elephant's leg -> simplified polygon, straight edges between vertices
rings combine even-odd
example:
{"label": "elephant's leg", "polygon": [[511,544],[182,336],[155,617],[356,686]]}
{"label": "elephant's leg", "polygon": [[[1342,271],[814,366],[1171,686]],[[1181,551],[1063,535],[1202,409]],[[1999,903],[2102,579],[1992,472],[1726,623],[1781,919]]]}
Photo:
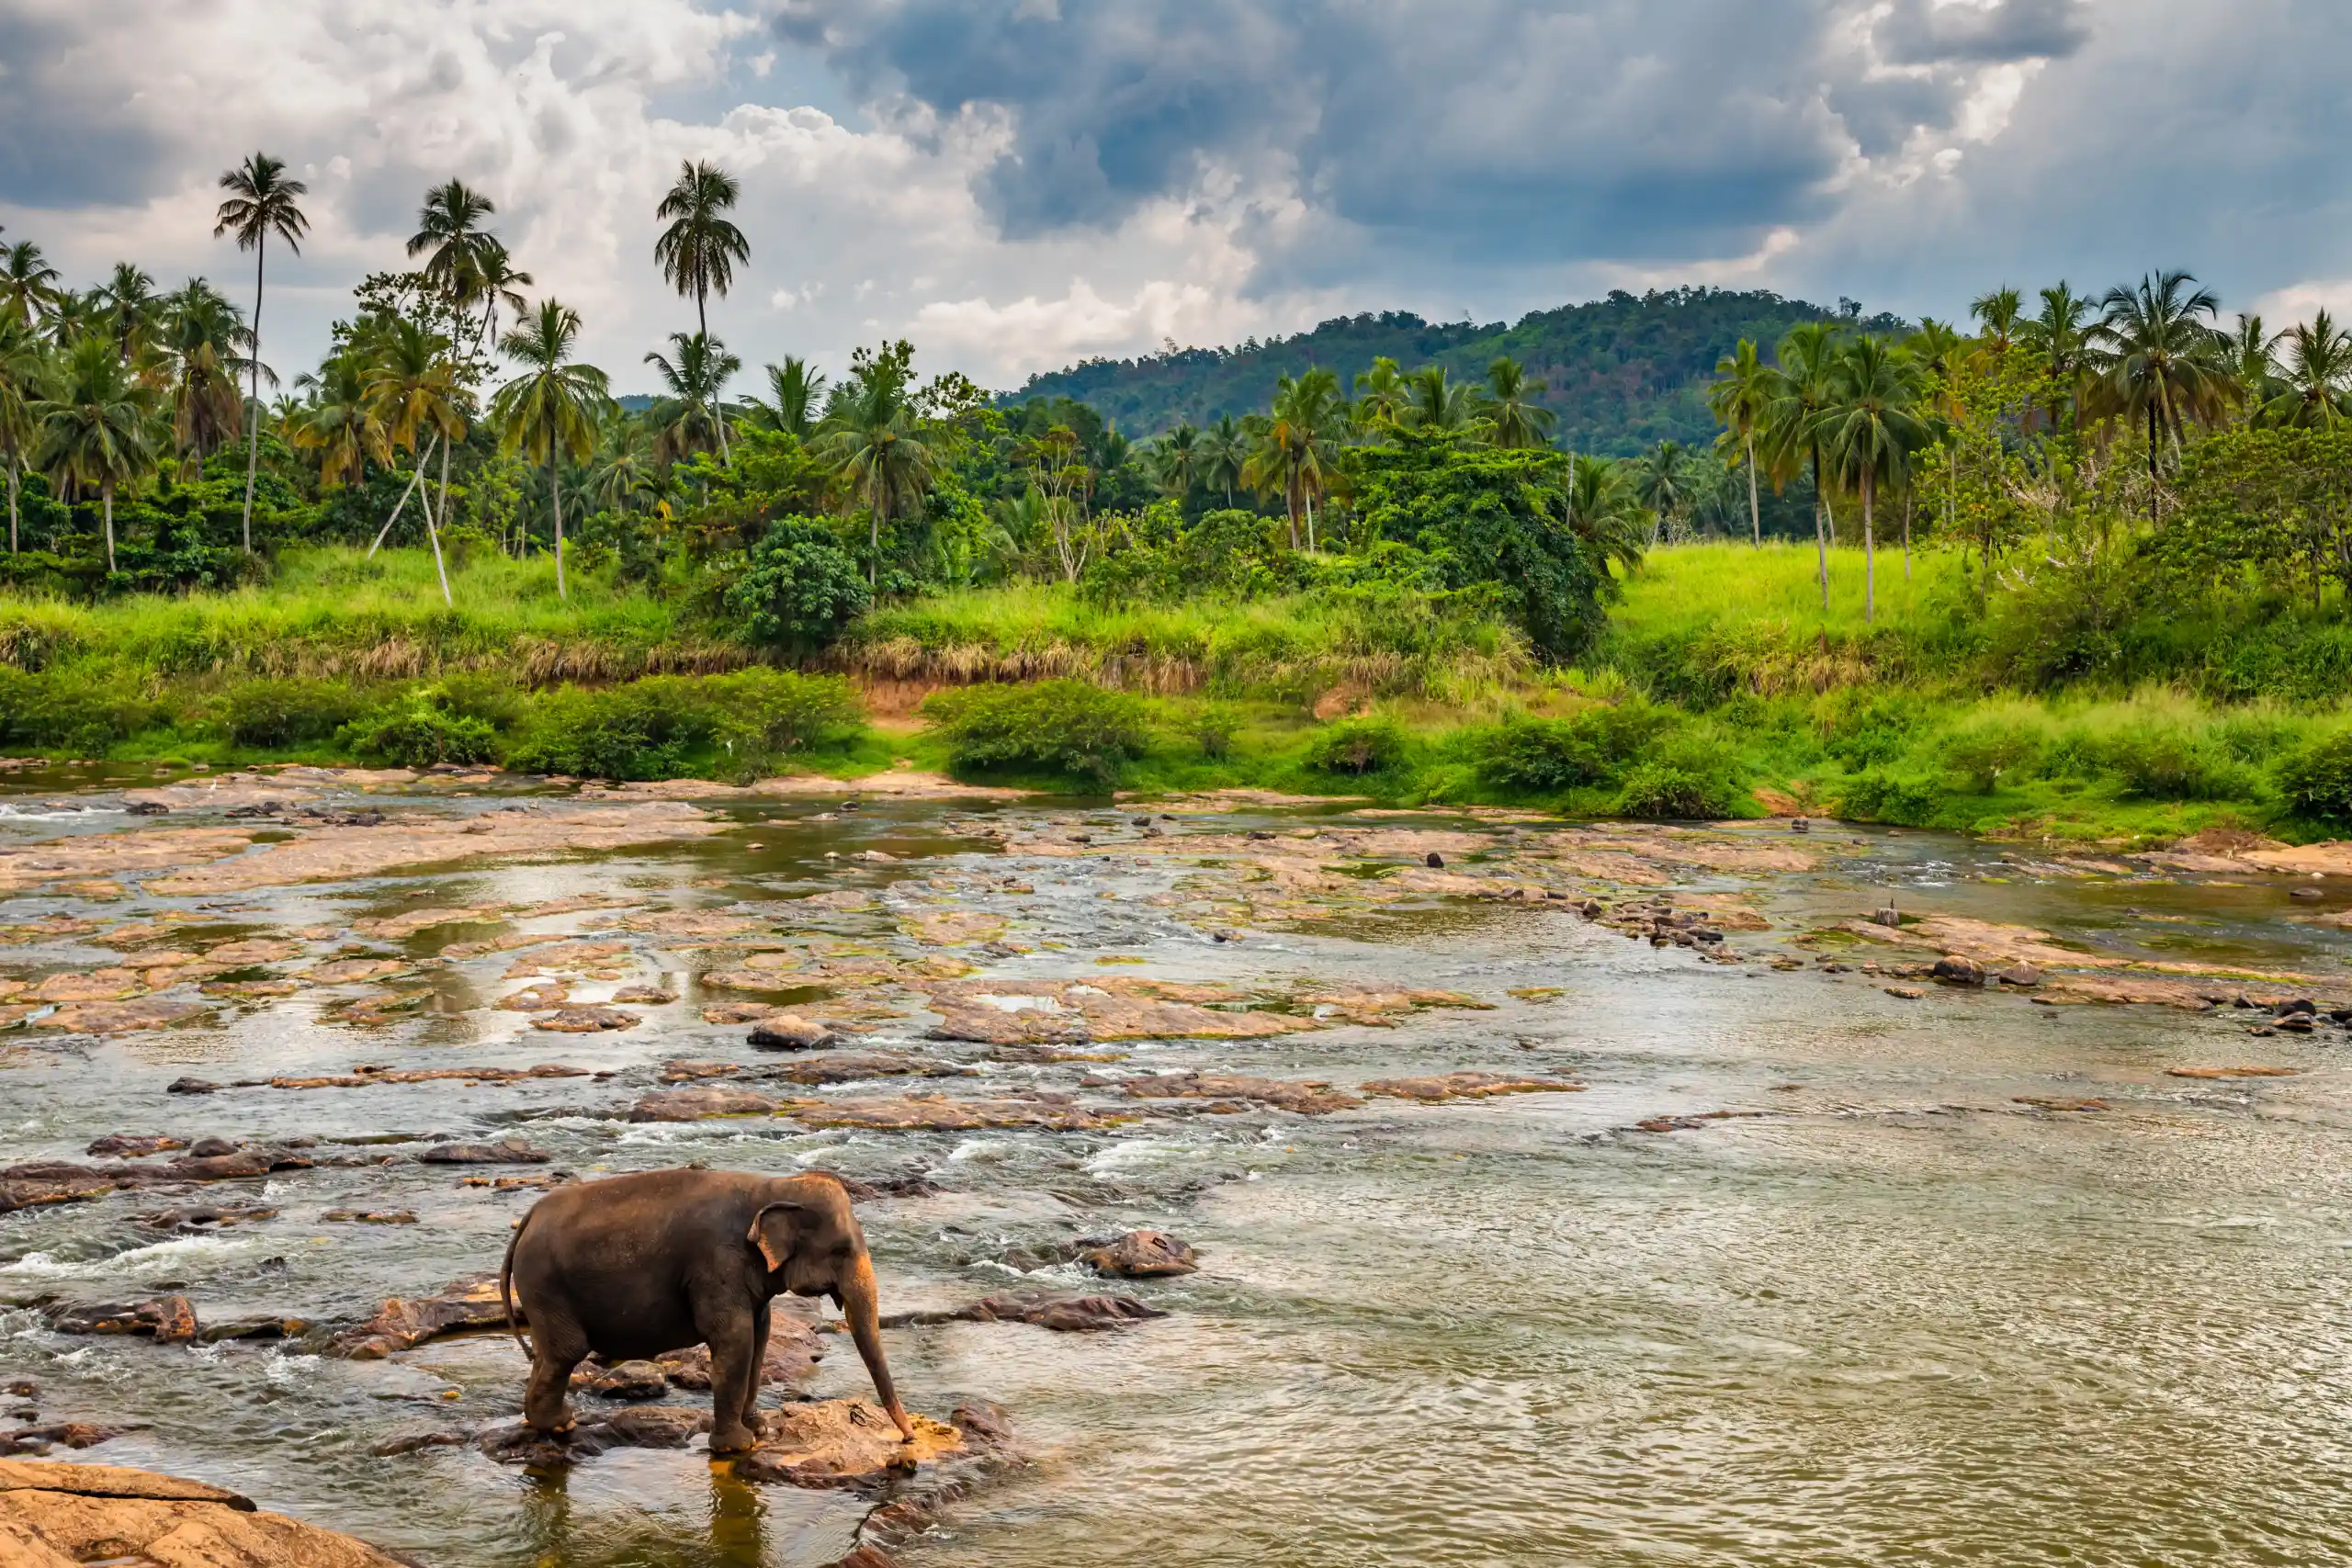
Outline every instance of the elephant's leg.
{"label": "elephant's leg", "polygon": [[570,1431],[573,1425],[567,1400],[571,1373],[588,1354],[589,1347],[577,1326],[551,1310],[534,1314],[531,1324],[532,1368],[526,1392],[525,1418],[528,1427],[542,1433],[553,1434]]}
{"label": "elephant's leg", "polygon": [[747,1363],[744,1395],[741,1405],[742,1420],[755,1431],[760,1430],[759,1403],[770,1336],[772,1318],[770,1306],[763,1303],[755,1315],[752,1346]]}
{"label": "elephant's leg", "polygon": [[711,1383],[713,1393],[713,1427],[708,1447],[714,1454],[742,1452],[755,1446],[756,1435],[748,1425],[749,1395],[756,1364],[753,1359],[754,1323],[759,1314],[744,1305],[696,1313],[711,1359]]}

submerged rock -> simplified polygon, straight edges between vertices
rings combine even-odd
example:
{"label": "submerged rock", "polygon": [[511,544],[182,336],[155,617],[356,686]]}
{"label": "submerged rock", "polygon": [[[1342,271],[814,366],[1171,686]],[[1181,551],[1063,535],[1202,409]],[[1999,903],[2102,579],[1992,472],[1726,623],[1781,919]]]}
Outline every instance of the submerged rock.
{"label": "submerged rock", "polygon": [[[378,1359],[447,1334],[505,1327],[507,1320],[496,1274],[476,1274],[460,1279],[435,1294],[419,1298],[388,1298],[369,1320],[338,1333],[328,1347],[328,1354],[350,1359]],[[515,1319],[523,1321],[518,1303]]]}
{"label": "submerged rock", "polygon": [[353,1538],[258,1509],[249,1499],[227,1489],[133,1469],[86,1464],[0,1461],[0,1551],[27,1568],[62,1568],[101,1562],[191,1568],[401,1568],[401,1562]]}
{"label": "submerged rock", "polygon": [[608,1399],[622,1401],[648,1401],[664,1396],[672,1386],[663,1368],[651,1360],[627,1360],[608,1366],[584,1364],[574,1371],[571,1380],[571,1388]]}
{"label": "submerged rock", "polygon": [[1358,1097],[1333,1089],[1329,1082],[1317,1080],[1292,1081],[1231,1075],[1207,1075],[1187,1072],[1125,1078],[1118,1087],[1131,1099],[1197,1100],[1227,1105],[1240,1102],[1261,1104],[1303,1115],[1318,1116],[1363,1104]]}
{"label": "submerged rock", "polygon": [[275,1218],[280,1211],[272,1206],[227,1204],[223,1205],[189,1205],[132,1215],[132,1223],[148,1228],[182,1235],[208,1234],[221,1228]]}
{"label": "submerged rock", "polygon": [[1021,1128],[1080,1131],[1115,1125],[1123,1118],[1081,1107],[1067,1097],[1041,1094],[1034,1099],[971,1100],[932,1095],[906,1095],[785,1102],[783,1113],[808,1126],[888,1130],[968,1131]]}
{"label": "submerged rock", "polygon": [[553,1436],[541,1435],[520,1422],[492,1427],[480,1435],[477,1445],[484,1454],[502,1462],[529,1465],[555,1464],[594,1456],[616,1448],[681,1449],[712,1426],[711,1413],[673,1405],[641,1405],[616,1410],[595,1420],[579,1422],[570,1432]]}
{"label": "submerged rock", "polygon": [[118,1133],[103,1135],[92,1141],[84,1151],[90,1156],[141,1156],[157,1153],[183,1150],[188,1146],[185,1140],[166,1134],[137,1134]]}
{"label": "submerged rock", "polygon": [[1487,1098],[1515,1094],[1582,1092],[1588,1086],[1570,1080],[1473,1071],[1459,1071],[1435,1077],[1390,1078],[1367,1082],[1360,1087],[1364,1094],[1435,1103],[1453,1100]]}
{"label": "submerged rock", "polygon": [[1124,1328],[1135,1323],[1165,1317],[1170,1314],[1132,1296],[1055,1292],[1014,1292],[987,1297],[960,1308],[910,1312],[883,1317],[883,1326],[925,1325],[954,1322],[1015,1323],[1035,1325],[1059,1332],[1091,1332]]}
{"label": "submerged rock", "polygon": [[441,1165],[544,1164],[552,1157],[545,1151],[532,1146],[517,1136],[511,1136],[491,1143],[449,1142],[433,1145],[416,1156],[420,1163]]}
{"label": "submerged rock", "polygon": [[534,1019],[531,1027],[541,1031],[575,1033],[588,1033],[626,1030],[636,1026],[642,1021],[639,1015],[619,1008],[599,1005],[564,1008],[549,1015]]}
{"label": "submerged rock", "polygon": [[1129,1232],[1108,1243],[1093,1246],[1080,1252],[1080,1259],[1098,1273],[1131,1278],[1149,1278],[1187,1274],[1197,1270],[1195,1249],[1180,1238],[1158,1230],[1145,1229]]}
{"label": "submerged rock", "polygon": [[688,1089],[648,1092],[630,1108],[628,1120],[636,1122],[690,1122],[709,1118],[775,1114],[781,1103],[772,1097],[736,1088],[707,1086]]}
{"label": "submerged rock", "polygon": [[[80,1450],[97,1446],[133,1430],[147,1429],[142,1426],[113,1427],[84,1422],[62,1422],[0,1429],[0,1455],[25,1454],[44,1455],[56,1446]],[[0,1547],[7,1544],[5,1536],[0,1536]]]}

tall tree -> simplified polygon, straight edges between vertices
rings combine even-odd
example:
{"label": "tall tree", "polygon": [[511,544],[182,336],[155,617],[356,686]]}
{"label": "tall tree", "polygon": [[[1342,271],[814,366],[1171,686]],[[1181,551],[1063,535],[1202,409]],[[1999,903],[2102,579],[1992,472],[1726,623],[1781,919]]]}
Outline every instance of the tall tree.
{"label": "tall tree", "polygon": [[[654,254],[666,278],[682,296],[691,294],[696,305],[698,331],[707,338],[707,296],[713,292],[724,299],[731,288],[735,266],[749,263],[749,241],[725,215],[735,207],[740,197],[740,182],[710,162],[683,162],[678,177],[657,208],[656,218],[668,223],[657,239]],[[720,452],[727,454],[723,417],[719,424]]]}
{"label": "tall tree", "polygon": [[309,398],[288,428],[288,439],[296,448],[319,454],[321,489],[334,490],[363,479],[368,460],[390,467],[390,446],[387,425],[368,392],[368,344],[354,344],[324,362],[318,372],[299,375],[294,385]]}
{"label": "tall tree", "polygon": [[[1327,491],[1335,475],[1344,412],[1336,374],[1317,367],[1295,378],[1280,376],[1267,426],[1245,468],[1242,481],[1261,493],[1281,493],[1285,504],[1293,549],[1300,547],[1302,516],[1306,523],[1306,547],[1315,548],[1312,509],[1315,497]],[[1454,389],[1466,395],[1467,387]]]}
{"label": "tall tree", "polygon": [[800,358],[787,355],[781,366],[772,363],[765,366],[770,396],[765,403],[752,399],[755,421],[778,432],[806,440],[815,428],[826,400],[827,378]]}
{"label": "tall tree", "polygon": [[159,343],[175,445],[181,456],[183,476],[193,478],[206,460],[240,434],[245,408],[238,379],[249,370],[250,334],[234,305],[204,279],[197,276],[163,299]]}
{"label": "tall tree", "polygon": [[2023,305],[2021,292],[2015,288],[2004,286],[1981,296],[1972,302],[1971,312],[1980,328],[1979,344],[1984,352],[1995,356],[2005,355],[2016,343],[2019,324],[2023,318]]}
{"label": "tall tree", "polygon": [[1692,487],[1688,453],[1679,442],[1661,439],[1651,450],[1632,460],[1633,490],[1640,503],[1650,510],[1661,529],[1680,514],[1688,504]]}
{"label": "tall tree", "polygon": [[1356,375],[1353,385],[1357,399],[1353,412],[1354,423],[1366,433],[1375,434],[1396,428],[1404,421],[1410,396],[1409,386],[1396,359],[1384,355],[1375,357],[1371,370]]}
{"label": "tall tree", "polygon": [[2184,271],[2147,274],[2137,287],[2118,286],[2104,298],[2102,320],[2090,330],[2093,361],[2099,377],[2090,395],[2096,414],[2143,423],[2147,438],[2151,521],[2155,518],[2161,452],[2184,441],[2188,420],[2214,420],[2227,404],[2231,390],[2224,336],[2212,324],[2219,300]]}
{"label": "tall tree", "polygon": [[28,327],[38,324],[45,315],[51,313],[58,303],[60,273],[47,264],[39,246],[31,242],[19,242],[0,252],[0,319],[12,320]]}
{"label": "tall tree", "polygon": [[1642,562],[1646,544],[1646,528],[1640,519],[1638,505],[1625,486],[1618,465],[1602,457],[1577,454],[1570,459],[1564,494],[1565,522],[1583,543],[1597,572],[1606,573],[1608,563],[1615,561],[1630,575]]}
{"label": "tall tree", "polygon": [[112,502],[118,491],[131,487],[153,469],[157,439],[153,391],[135,380],[110,341],[93,334],[72,345],[61,368],[52,395],[35,403],[31,411],[40,434],[38,464],[64,489],[80,495],[94,490],[100,495],[108,571],[117,570]]}
{"label": "tall tree", "polygon": [[693,451],[724,449],[718,412],[725,383],[741,368],[741,359],[702,333],[674,333],[669,335],[675,359],[655,351],[644,355],[644,363],[653,365],[666,390],[670,407],[653,417],[661,418],[660,448],[664,462],[679,459]]}
{"label": "tall tree", "polygon": [[1244,483],[1243,473],[1249,458],[1250,441],[1243,426],[1230,415],[1224,415],[1201,434],[1199,440],[1200,478],[1204,488],[1222,491],[1228,509],[1232,508],[1234,489]]}
{"label": "tall tree", "polygon": [[1799,324],[1784,336],[1776,352],[1779,381],[1764,422],[1778,486],[1803,469],[1809,469],[1815,491],[1818,580],[1825,614],[1829,608],[1827,561],[1827,495],[1817,416],[1829,402],[1842,335],[1838,323],[1815,321]]}
{"label": "tall tree", "polygon": [[1200,462],[1200,432],[1187,420],[1163,434],[1151,448],[1153,478],[1162,491],[1182,502],[1199,480]]}
{"label": "tall tree", "polygon": [[607,378],[601,369],[574,361],[582,323],[578,313],[549,297],[502,340],[502,350],[523,368],[495,394],[492,412],[501,433],[503,449],[545,466],[548,485],[560,598],[567,598],[559,464],[565,459],[582,461],[594,451],[599,422],[611,400]]}
{"label": "tall tree", "polygon": [[516,268],[505,245],[493,236],[485,235],[474,249],[471,269],[460,296],[454,301],[463,310],[479,304],[482,307],[482,324],[476,340],[479,345],[498,343],[498,311],[502,303],[519,321],[527,310],[529,303],[518,290],[533,286],[533,275]]}
{"label": "tall tree", "polygon": [[1507,450],[1544,446],[1558,415],[1536,401],[1548,389],[1544,382],[1528,378],[1520,364],[1505,355],[1493,361],[1488,367],[1486,395],[1479,403],[1480,411],[1491,428],[1493,444]]}
{"label": "tall tree", "polygon": [[0,313],[0,455],[6,457],[9,515],[9,550],[13,555],[18,548],[20,480],[28,457],[33,449],[40,427],[35,407],[50,391],[52,369],[47,346],[30,324]]}
{"label": "tall tree", "polygon": [[303,182],[287,177],[283,162],[258,152],[220,177],[219,186],[232,194],[217,209],[214,234],[234,233],[239,250],[253,250],[256,258],[256,302],[249,325],[253,335],[248,472],[243,507],[243,541],[245,553],[252,554],[252,517],[262,421],[258,391],[261,318],[267,239],[274,233],[296,254],[309,223],[299,204],[308,188]]}
{"label": "tall tree", "polygon": [[869,587],[878,586],[881,529],[901,508],[915,509],[936,465],[938,456],[924,437],[907,393],[908,352],[898,352],[904,345],[888,345],[879,355],[860,357],[852,378],[841,387],[813,450],[834,465],[846,489],[865,503],[869,511]]}
{"label": "tall tree", "polygon": [[1742,338],[1733,355],[1718,359],[1716,379],[1709,390],[1709,407],[1741,449],[1743,465],[1747,471],[1753,545],[1760,548],[1760,506],[1756,454],[1757,438],[1778,390],[1777,371],[1762,363],[1752,341]]}
{"label": "tall tree", "polygon": [[1431,364],[1408,377],[1408,399],[1399,423],[1408,428],[1437,432],[1462,432],[1469,429],[1477,419],[1470,384],[1451,382],[1443,367]]}
{"label": "tall tree", "polygon": [[2268,332],[2260,313],[2239,313],[2228,333],[2222,355],[2250,423],[2261,417],[2266,407],[2283,389],[2274,358],[2274,351],[2286,333]]}
{"label": "tall tree", "polygon": [[1862,512],[1866,571],[1865,622],[1875,621],[1874,501],[1883,489],[1899,488],[1907,481],[1912,454],[1928,445],[1933,435],[1919,412],[1927,373],[1916,358],[1883,339],[1866,335],[1848,345],[1836,361],[1828,401],[1815,416],[1817,444],[1829,456],[1839,481],[1858,491]]}
{"label": "tall tree", "polygon": [[2296,323],[2283,334],[2285,348],[2280,367],[2283,389],[2261,411],[2265,423],[2291,428],[2336,429],[2352,418],[2352,333],[2339,327],[2328,310],[2320,310],[2310,323]]}
{"label": "tall tree", "polygon": [[[465,434],[467,397],[451,357],[451,340],[403,317],[387,321],[366,375],[365,392],[392,446],[413,454],[411,480],[376,542],[380,545],[411,494],[421,488],[427,458],[435,444],[440,447],[445,503],[448,448]],[[446,604],[453,604],[438,536],[436,508],[421,500]]]}
{"label": "tall tree", "polygon": [[2040,312],[2018,327],[2018,342],[2032,356],[2037,372],[2045,388],[2045,413],[2052,435],[2064,431],[2064,412],[2078,399],[2089,351],[2087,320],[2097,308],[2091,299],[2075,294],[2064,280],[2039,291]]}
{"label": "tall tree", "polygon": [[479,292],[480,266],[486,246],[496,242],[481,224],[496,211],[494,202],[454,178],[428,189],[417,220],[417,231],[406,243],[406,253],[411,258],[424,254],[424,275],[452,300],[471,300]]}
{"label": "tall tree", "polygon": [[[1956,386],[1965,342],[1951,324],[1928,317],[1905,345],[1938,385],[1932,398],[1939,441],[1946,442],[1946,526],[1949,531],[1956,519],[1960,448],[1954,434],[1962,411]],[[1906,531],[1905,549],[1907,577],[1909,543]]]}
{"label": "tall tree", "polygon": [[162,316],[163,301],[156,293],[153,277],[132,263],[119,261],[98,292],[104,303],[107,325],[123,364],[130,367],[153,337]]}

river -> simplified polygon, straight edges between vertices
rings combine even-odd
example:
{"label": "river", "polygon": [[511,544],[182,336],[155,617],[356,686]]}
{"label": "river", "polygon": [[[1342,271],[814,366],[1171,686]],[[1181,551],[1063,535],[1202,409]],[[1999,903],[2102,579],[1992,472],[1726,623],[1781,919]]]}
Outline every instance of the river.
{"label": "river", "polygon": [[[997,1404],[1029,1459],[890,1550],[911,1568],[1545,1564],[2292,1563],[2352,1561],[2347,1032],[2248,1035],[2267,1009],[2071,1005],[2044,987],[1943,987],[1892,967],[1935,955],[1838,929],[1876,908],[2034,931],[2041,947],[2259,994],[2348,995],[2346,886],[2080,861],[1928,834],[1775,823],[1607,841],[1563,823],[1221,800],[1160,805],[803,795],[696,798],[639,843],[568,844],[591,815],[653,808],[498,779],[179,782],[89,770],[20,770],[0,788],[0,852],[69,850],[62,872],[12,873],[0,976],[134,970],[145,993],[204,1004],[174,1023],[102,1035],[63,1031],[38,1006],[0,1040],[0,1161],[72,1158],[115,1132],[304,1145],[315,1166],[167,1196],[142,1188],[0,1217],[0,1381],[32,1380],[40,1417],[140,1427],[77,1457],[198,1476],[443,1568],[815,1568],[851,1549],[867,1498],[742,1482],[695,1451],[620,1450],[535,1474],[459,1445],[379,1454],[401,1437],[512,1419],[524,1363],[503,1335],[451,1337],[366,1362],[319,1354],[317,1338],[175,1346],[55,1332],[62,1305],[184,1294],[205,1323],[274,1313],[333,1326],[489,1268],[532,1199],[410,1157],[426,1136],[523,1137],[581,1177],[695,1162],[778,1173],[817,1167],[905,1190],[860,1204],[888,1311],[953,1306],[1017,1283],[1133,1293],[1169,1315],[1103,1334],[964,1321],[888,1332],[897,1382],[917,1410]],[[853,1045],[967,1069],[925,1089],[1000,1100],[1046,1090],[1105,1111],[1103,1125],[926,1132],[813,1126],[784,1115],[656,1124],[620,1119],[665,1061],[775,1066],[704,1011],[752,998],[862,1030]],[[1231,1039],[1129,1039],[1057,1055],[929,1038],[950,981],[1017,1010],[1160,981],[1227,987],[1289,1032]],[[1125,1076],[1184,1068],[1334,1086],[1474,1068],[1586,1087],[1433,1104],[1372,1096],[1324,1115],[1119,1100]],[[1631,938],[1576,907],[1668,894],[1716,898],[1732,958]],[[543,1061],[612,1077],[166,1093],[168,1084]],[[1109,1282],[1054,1258],[1073,1241],[1139,1227],[1175,1232],[1198,1249],[1198,1273]],[[495,1000],[542,981],[589,1005],[634,987],[634,1028],[548,1033]],[[276,1215],[193,1236],[142,1232],[134,1213],[197,1201],[266,1205]],[[303,881],[234,873],[310,842],[362,847]],[[234,942],[284,956],[227,970],[136,964]],[[479,821],[484,854],[375,848]],[[836,1340],[812,1392],[864,1393],[857,1359]],[[679,910],[740,919],[750,937],[648,919]],[[2299,1068],[2291,1077],[2183,1078],[2177,1067]],[[381,977],[322,981],[310,966],[373,958]],[[554,939],[616,945],[535,971]],[[773,992],[742,988],[762,951],[785,953]],[[901,1082],[797,1089],[818,1100],[899,1092]],[[344,1209],[413,1213],[413,1224],[327,1221]],[[553,840],[499,835],[560,810]],[[1356,1000],[1415,988],[1452,998],[1395,1006]],[[410,930],[392,918],[424,908],[468,913]]]}

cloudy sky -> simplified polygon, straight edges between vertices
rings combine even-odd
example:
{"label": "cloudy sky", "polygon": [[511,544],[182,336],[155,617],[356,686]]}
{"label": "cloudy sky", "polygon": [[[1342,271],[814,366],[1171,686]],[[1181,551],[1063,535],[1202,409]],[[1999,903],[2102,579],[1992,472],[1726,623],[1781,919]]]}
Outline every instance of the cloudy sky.
{"label": "cloudy sky", "polygon": [[590,352],[625,389],[650,384],[639,356],[693,319],[652,267],[653,206],[683,158],[714,158],[741,177],[752,259],[713,325],[751,365],[795,352],[838,368],[857,343],[910,336],[923,369],[958,368],[996,388],[1080,358],[1293,331],[1336,313],[1393,308],[1492,321],[1622,288],[1700,281],[1945,315],[1996,281],[2102,288],[2153,265],[2190,267],[2237,308],[2352,307],[2352,210],[2345,172],[2352,30],[2342,0],[0,0],[0,242],[36,240],[78,285],[130,257],[168,286],[195,272],[250,293],[250,263],[209,234],[219,171],[258,146],[310,182],[311,243],[272,272],[266,357],[288,373],[314,360],[358,276],[397,265],[424,188],[454,174],[493,197],[517,261],[587,319]]}

